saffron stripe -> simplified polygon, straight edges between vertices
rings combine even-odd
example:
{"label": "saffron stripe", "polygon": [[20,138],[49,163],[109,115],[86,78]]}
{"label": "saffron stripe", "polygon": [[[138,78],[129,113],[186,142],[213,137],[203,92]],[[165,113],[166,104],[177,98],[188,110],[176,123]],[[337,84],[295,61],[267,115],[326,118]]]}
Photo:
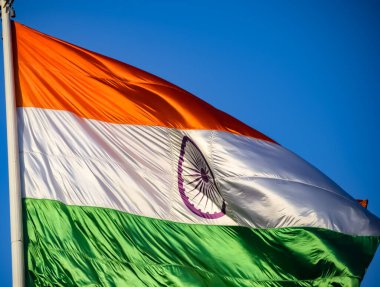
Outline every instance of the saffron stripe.
{"label": "saffron stripe", "polygon": [[273,140],[229,115],[213,107],[207,103],[186,91],[160,78],[124,63],[90,51],[41,33],[14,21],[13,31],[15,66],[15,76],[18,107],[34,107],[48,109],[69,111],[83,118],[99,120],[112,123],[159,126],[182,129],[192,129],[217,130],[240,134],[273,142]]}

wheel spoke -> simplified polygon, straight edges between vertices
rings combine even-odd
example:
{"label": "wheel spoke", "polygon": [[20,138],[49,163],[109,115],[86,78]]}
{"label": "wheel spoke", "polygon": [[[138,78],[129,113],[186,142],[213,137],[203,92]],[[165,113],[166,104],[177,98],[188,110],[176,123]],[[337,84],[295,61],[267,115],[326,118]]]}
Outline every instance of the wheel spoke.
{"label": "wheel spoke", "polygon": [[204,156],[200,150],[190,138],[184,136],[182,146],[179,163],[178,180],[180,190],[183,199],[190,210],[200,216],[212,219],[222,216],[225,212],[225,202],[217,187],[213,173]]}

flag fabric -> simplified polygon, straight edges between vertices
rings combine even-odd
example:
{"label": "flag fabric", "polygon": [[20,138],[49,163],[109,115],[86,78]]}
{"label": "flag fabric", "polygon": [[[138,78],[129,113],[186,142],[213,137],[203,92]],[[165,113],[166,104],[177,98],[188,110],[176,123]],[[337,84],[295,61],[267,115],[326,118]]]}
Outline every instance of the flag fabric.
{"label": "flag fabric", "polygon": [[359,204],[365,208],[369,207],[368,206],[368,200],[367,199],[365,200],[360,199],[356,199]]}
{"label": "flag fabric", "polygon": [[331,180],[315,168],[268,137],[169,82],[131,66],[41,33],[14,21],[13,26],[13,41],[25,233],[26,273],[28,286],[358,286],[378,246],[380,239],[380,221]]}

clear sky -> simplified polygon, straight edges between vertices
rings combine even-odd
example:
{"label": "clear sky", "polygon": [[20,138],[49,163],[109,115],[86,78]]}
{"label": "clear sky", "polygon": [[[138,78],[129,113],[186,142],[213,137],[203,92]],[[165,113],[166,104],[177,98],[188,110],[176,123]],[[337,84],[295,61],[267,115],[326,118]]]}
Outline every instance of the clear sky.
{"label": "clear sky", "polygon": [[[47,1],[15,0],[17,21],[43,32],[136,66],[161,77],[185,89],[261,131],[313,164],[329,176],[355,198],[369,198],[369,210],[380,217],[380,126],[380,1],[353,1],[345,0],[291,1],[287,0],[269,1],[213,1],[205,0],[195,1],[131,0],[115,1]],[[5,114],[4,96],[0,100],[0,136],[3,143],[0,147],[0,286],[11,286],[10,247]],[[380,252],[379,249],[361,286],[376,286],[380,280]],[[2,80],[0,90],[4,90]]]}

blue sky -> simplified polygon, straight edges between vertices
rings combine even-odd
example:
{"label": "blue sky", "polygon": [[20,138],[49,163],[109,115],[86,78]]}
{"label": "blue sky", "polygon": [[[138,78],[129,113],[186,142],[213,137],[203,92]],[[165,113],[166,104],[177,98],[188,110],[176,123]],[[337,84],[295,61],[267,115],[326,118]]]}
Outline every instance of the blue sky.
{"label": "blue sky", "polygon": [[[17,21],[43,32],[136,66],[159,76],[195,94],[218,108],[227,112],[266,134],[315,165],[356,198],[369,198],[369,210],[380,216],[380,153],[379,149],[380,121],[380,5],[380,1],[321,1],[169,1],[45,1],[15,0]],[[5,112],[4,97],[0,98],[0,136],[3,142],[0,148],[0,269],[1,286],[11,286],[10,247]],[[361,286],[376,286],[380,280],[380,251],[378,251]],[[2,80],[0,90],[4,89]]]}

